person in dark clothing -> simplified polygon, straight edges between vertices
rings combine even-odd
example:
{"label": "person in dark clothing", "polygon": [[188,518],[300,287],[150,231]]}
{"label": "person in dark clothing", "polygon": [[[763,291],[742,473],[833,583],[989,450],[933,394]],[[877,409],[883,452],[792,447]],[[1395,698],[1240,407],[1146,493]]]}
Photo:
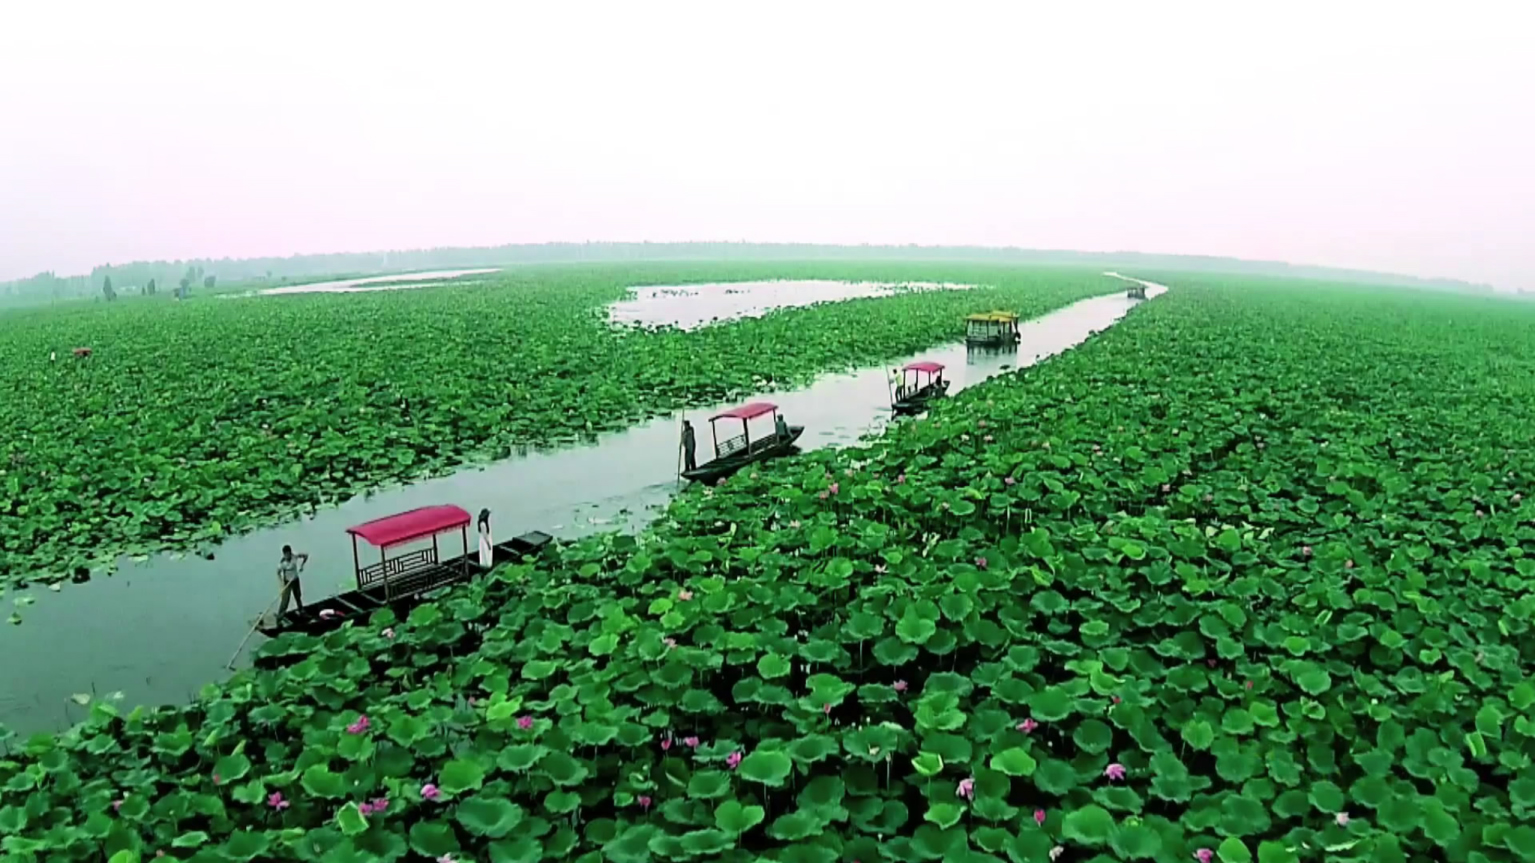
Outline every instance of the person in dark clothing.
{"label": "person in dark clothing", "polygon": [[685,470],[690,471],[695,470],[697,466],[696,459],[696,439],[694,429],[689,421],[683,420],[682,445]]}
{"label": "person in dark clothing", "polygon": [[786,440],[790,438],[790,432],[783,414],[778,414],[775,419],[775,430],[778,437],[782,440]]}
{"label": "person in dark clothing", "polygon": [[282,556],[277,570],[281,591],[281,599],[278,615],[279,619],[287,612],[290,600],[296,601],[297,609],[302,610],[303,604],[300,575],[309,557],[306,553],[295,554],[290,546],[285,545],[282,550]]}

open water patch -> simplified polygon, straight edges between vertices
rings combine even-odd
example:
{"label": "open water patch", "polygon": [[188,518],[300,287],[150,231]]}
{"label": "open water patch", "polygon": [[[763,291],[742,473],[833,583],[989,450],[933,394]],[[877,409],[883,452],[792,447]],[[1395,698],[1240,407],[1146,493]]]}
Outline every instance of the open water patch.
{"label": "open water patch", "polygon": [[902,293],[941,290],[967,290],[978,286],[970,284],[927,282],[854,282],[831,280],[773,280],[635,287],[628,298],[608,305],[609,320],[616,324],[649,328],[674,327],[685,331],[727,321],[761,316],[772,310],[865,298],[890,296]]}
{"label": "open water patch", "polygon": [[472,275],[480,275],[499,272],[499,268],[481,268],[477,269],[444,270],[338,280],[283,286],[236,294],[224,294],[220,298],[228,298],[315,293],[352,293],[415,289],[441,285],[450,280]]}

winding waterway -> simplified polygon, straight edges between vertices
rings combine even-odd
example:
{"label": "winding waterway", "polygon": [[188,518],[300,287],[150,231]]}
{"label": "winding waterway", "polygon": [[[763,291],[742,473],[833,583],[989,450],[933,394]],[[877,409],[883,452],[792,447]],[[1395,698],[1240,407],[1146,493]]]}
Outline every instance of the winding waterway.
{"label": "winding waterway", "polygon": [[[283,544],[311,555],[303,584],[309,600],[352,587],[352,550],[344,529],[364,521],[424,505],[454,502],[473,512],[491,508],[497,540],[538,528],[564,539],[611,529],[638,529],[680,488],[676,477],[679,416],[661,418],[566,449],[533,452],[493,464],[358,497],[305,518],[232,538],[217,548],[214,559],[161,555],[140,563],[124,561],[116,575],[54,592],[36,589],[36,603],[23,609],[24,624],[0,629],[0,722],[24,733],[65,726],[86,714],[73,697],[84,694],[121,701],[123,706],[188,701],[203,684],[226,677],[225,661],[276,592],[275,565]],[[1020,325],[1021,344],[1004,350],[969,349],[962,343],[946,345],[876,367],[823,377],[804,389],[757,396],[776,403],[791,423],[806,426],[801,449],[852,443],[889,421],[888,369],[916,359],[945,363],[953,393],[1015,367],[1027,366],[1068,349],[1120,320],[1138,301],[1119,293],[1083,300]],[[708,448],[707,418],[727,405],[686,412],[700,428],[700,459]],[[1167,291],[1161,284],[1145,283],[1149,299]],[[445,553],[457,553],[456,539],[447,541]]]}

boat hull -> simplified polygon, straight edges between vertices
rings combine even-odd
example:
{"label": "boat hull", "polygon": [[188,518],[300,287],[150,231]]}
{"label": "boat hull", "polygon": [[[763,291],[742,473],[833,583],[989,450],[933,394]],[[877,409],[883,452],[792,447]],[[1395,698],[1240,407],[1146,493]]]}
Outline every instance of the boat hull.
{"label": "boat hull", "polygon": [[775,438],[767,445],[710,461],[691,470],[683,471],[681,476],[689,481],[711,483],[732,475],[748,465],[787,455],[794,450],[796,443],[804,431],[804,426],[788,426],[789,438]]}
{"label": "boat hull", "polygon": [[912,395],[896,401],[892,405],[893,412],[898,415],[913,415],[927,410],[931,401],[944,397],[948,391],[949,381],[943,381],[922,388]]}

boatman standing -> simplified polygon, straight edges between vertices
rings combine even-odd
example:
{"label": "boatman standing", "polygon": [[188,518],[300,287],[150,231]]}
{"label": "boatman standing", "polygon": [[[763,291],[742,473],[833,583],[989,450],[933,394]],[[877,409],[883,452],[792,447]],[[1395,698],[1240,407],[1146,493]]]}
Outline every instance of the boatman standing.
{"label": "boatman standing", "polygon": [[776,415],[775,422],[775,430],[777,435],[780,440],[788,440],[791,436],[784,416],[781,413]]}
{"label": "boatman standing", "polygon": [[696,442],[694,429],[689,421],[683,419],[682,442],[683,454],[685,470],[691,471],[696,469]]}
{"label": "boatman standing", "polygon": [[290,598],[296,602],[296,608],[302,611],[303,605],[300,575],[307,562],[309,556],[305,553],[295,554],[290,545],[285,545],[282,550],[282,557],[277,569],[277,574],[281,588],[281,599],[277,615],[279,622],[287,610]]}

